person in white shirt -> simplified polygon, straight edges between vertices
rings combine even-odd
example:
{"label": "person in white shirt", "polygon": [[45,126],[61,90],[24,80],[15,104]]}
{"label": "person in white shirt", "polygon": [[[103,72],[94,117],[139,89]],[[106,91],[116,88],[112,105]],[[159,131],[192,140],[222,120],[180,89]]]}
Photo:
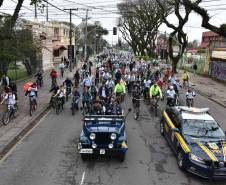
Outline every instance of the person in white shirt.
{"label": "person in white shirt", "polygon": [[176,93],[173,86],[170,86],[166,93],[167,95],[167,105],[172,106],[170,105],[175,105],[176,103],[177,94]]}
{"label": "person in white shirt", "polygon": [[186,93],[186,103],[189,108],[190,106],[193,107],[194,102],[194,98],[196,95],[194,91],[193,91],[189,88],[187,92]]}
{"label": "person in white shirt", "polygon": [[91,86],[92,84],[92,80],[91,79],[87,74],[86,77],[83,81],[83,85],[87,87],[88,87],[88,90]]}
{"label": "person in white shirt", "polygon": [[15,109],[16,102],[16,98],[15,94],[12,93],[12,90],[9,90],[9,91],[4,97],[1,103],[2,104],[5,102],[3,101],[7,101],[8,110],[10,110],[12,107],[14,111]]}
{"label": "person in white shirt", "polygon": [[57,97],[61,99],[62,105],[64,105],[65,101],[66,89],[65,91],[64,85],[61,85],[59,89],[54,97]]}

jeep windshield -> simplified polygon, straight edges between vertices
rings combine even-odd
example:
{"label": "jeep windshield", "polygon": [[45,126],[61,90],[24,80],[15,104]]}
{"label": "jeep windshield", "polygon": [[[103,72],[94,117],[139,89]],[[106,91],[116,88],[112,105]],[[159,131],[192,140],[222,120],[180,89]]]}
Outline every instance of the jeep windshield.
{"label": "jeep windshield", "polygon": [[102,121],[97,120],[93,121],[85,121],[85,122],[87,126],[91,126],[95,125],[95,126],[99,125],[103,125],[116,126],[121,126],[123,122],[124,121]]}
{"label": "jeep windshield", "polygon": [[183,121],[182,128],[184,135],[186,135],[194,137],[211,138],[216,138],[223,139],[225,138],[225,134],[216,122],[217,121],[211,120],[199,120],[191,119],[187,119]]}

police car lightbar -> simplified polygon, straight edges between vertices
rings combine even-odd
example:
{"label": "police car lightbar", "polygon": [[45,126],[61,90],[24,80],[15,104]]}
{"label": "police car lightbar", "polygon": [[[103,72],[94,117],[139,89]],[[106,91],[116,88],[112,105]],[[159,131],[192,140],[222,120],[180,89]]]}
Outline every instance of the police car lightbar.
{"label": "police car lightbar", "polygon": [[177,108],[181,111],[185,111],[195,113],[205,113],[209,111],[209,108],[202,108],[188,107],[182,106]]}

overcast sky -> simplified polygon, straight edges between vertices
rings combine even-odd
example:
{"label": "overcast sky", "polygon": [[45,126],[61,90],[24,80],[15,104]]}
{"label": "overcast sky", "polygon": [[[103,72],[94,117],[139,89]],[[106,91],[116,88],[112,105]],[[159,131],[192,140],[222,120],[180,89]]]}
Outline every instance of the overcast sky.
{"label": "overcast sky", "polygon": [[[117,18],[121,15],[118,15],[116,4],[124,0],[47,0],[52,4],[62,9],[67,8],[78,8],[78,11],[73,12],[79,16],[73,15],[73,23],[77,24],[81,23],[81,19],[85,17],[85,9],[89,8],[89,22],[92,23],[95,21],[100,21],[103,27],[110,30],[115,26],[117,26]],[[219,25],[226,22],[225,20],[226,14],[226,0],[202,0],[204,1],[201,5],[207,9],[209,13],[212,17],[211,22],[218,26]],[[188,33],[188,37],[190,41],[195,40],[193,39],[201,40],[202,31],[207,31],[200,27],[201,23],[201,18],[197,14],[193,13],[189,16],[189,21],[186,25],[184,30]],[[49,20],[69,21],[69,14],[65,12],[59,10],[49,5]],[[22,10],[20,12],[20,16],[25,19],[34,20],[34,7],[30,5],[30,0],[25,0]],[[0,8],[0,12],[11,13],[14,11],[16,4],[17,0],[4,0],[3,6]],[[38,10],[38,20],[43,21],[46,19],[46,9],[42,10]],[[113,38],[114,44],[117,40],[117,36],[112,37],[112,32],[113,31],[109,31],[109,35],[105,38],[111,43]],[[170,30],[164,25],[160,26],[160,31],[170,33]],[[177,20],[174,16],[170,16],[169,19],[172,23],[177,24]]]}

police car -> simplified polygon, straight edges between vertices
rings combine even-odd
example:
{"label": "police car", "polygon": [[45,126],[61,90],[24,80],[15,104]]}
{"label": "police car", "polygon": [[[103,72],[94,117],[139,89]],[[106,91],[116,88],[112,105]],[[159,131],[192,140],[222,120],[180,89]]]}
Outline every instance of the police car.
{"label": "police car", "polygon": [[164,136],[171,147],[173,151],[177,157],[177,162],[180,169],[186,170],[201,177],[211,179],[222,178],[226,178],[226,143],[225,134],[213,117],[208,113],[209,109],[207,108],[200,109],[198,108],[191,108],[180,106],[176,107],[171,107],[166,109],[163,114],[160,124],[160,133]]}
{"label": "police car", "polygon": [[86,160],[89,157],[93,155],[113,155],[119,158],[120,161],[124,161],[126,153],[128,149],[127,142],[127,137],[125,129],[125,116],[123,115],[89,115],[84,117],[84,123],[82,131],[80,135],[80,137],[78,147],[79,153],[81,154],[82,160]]}

